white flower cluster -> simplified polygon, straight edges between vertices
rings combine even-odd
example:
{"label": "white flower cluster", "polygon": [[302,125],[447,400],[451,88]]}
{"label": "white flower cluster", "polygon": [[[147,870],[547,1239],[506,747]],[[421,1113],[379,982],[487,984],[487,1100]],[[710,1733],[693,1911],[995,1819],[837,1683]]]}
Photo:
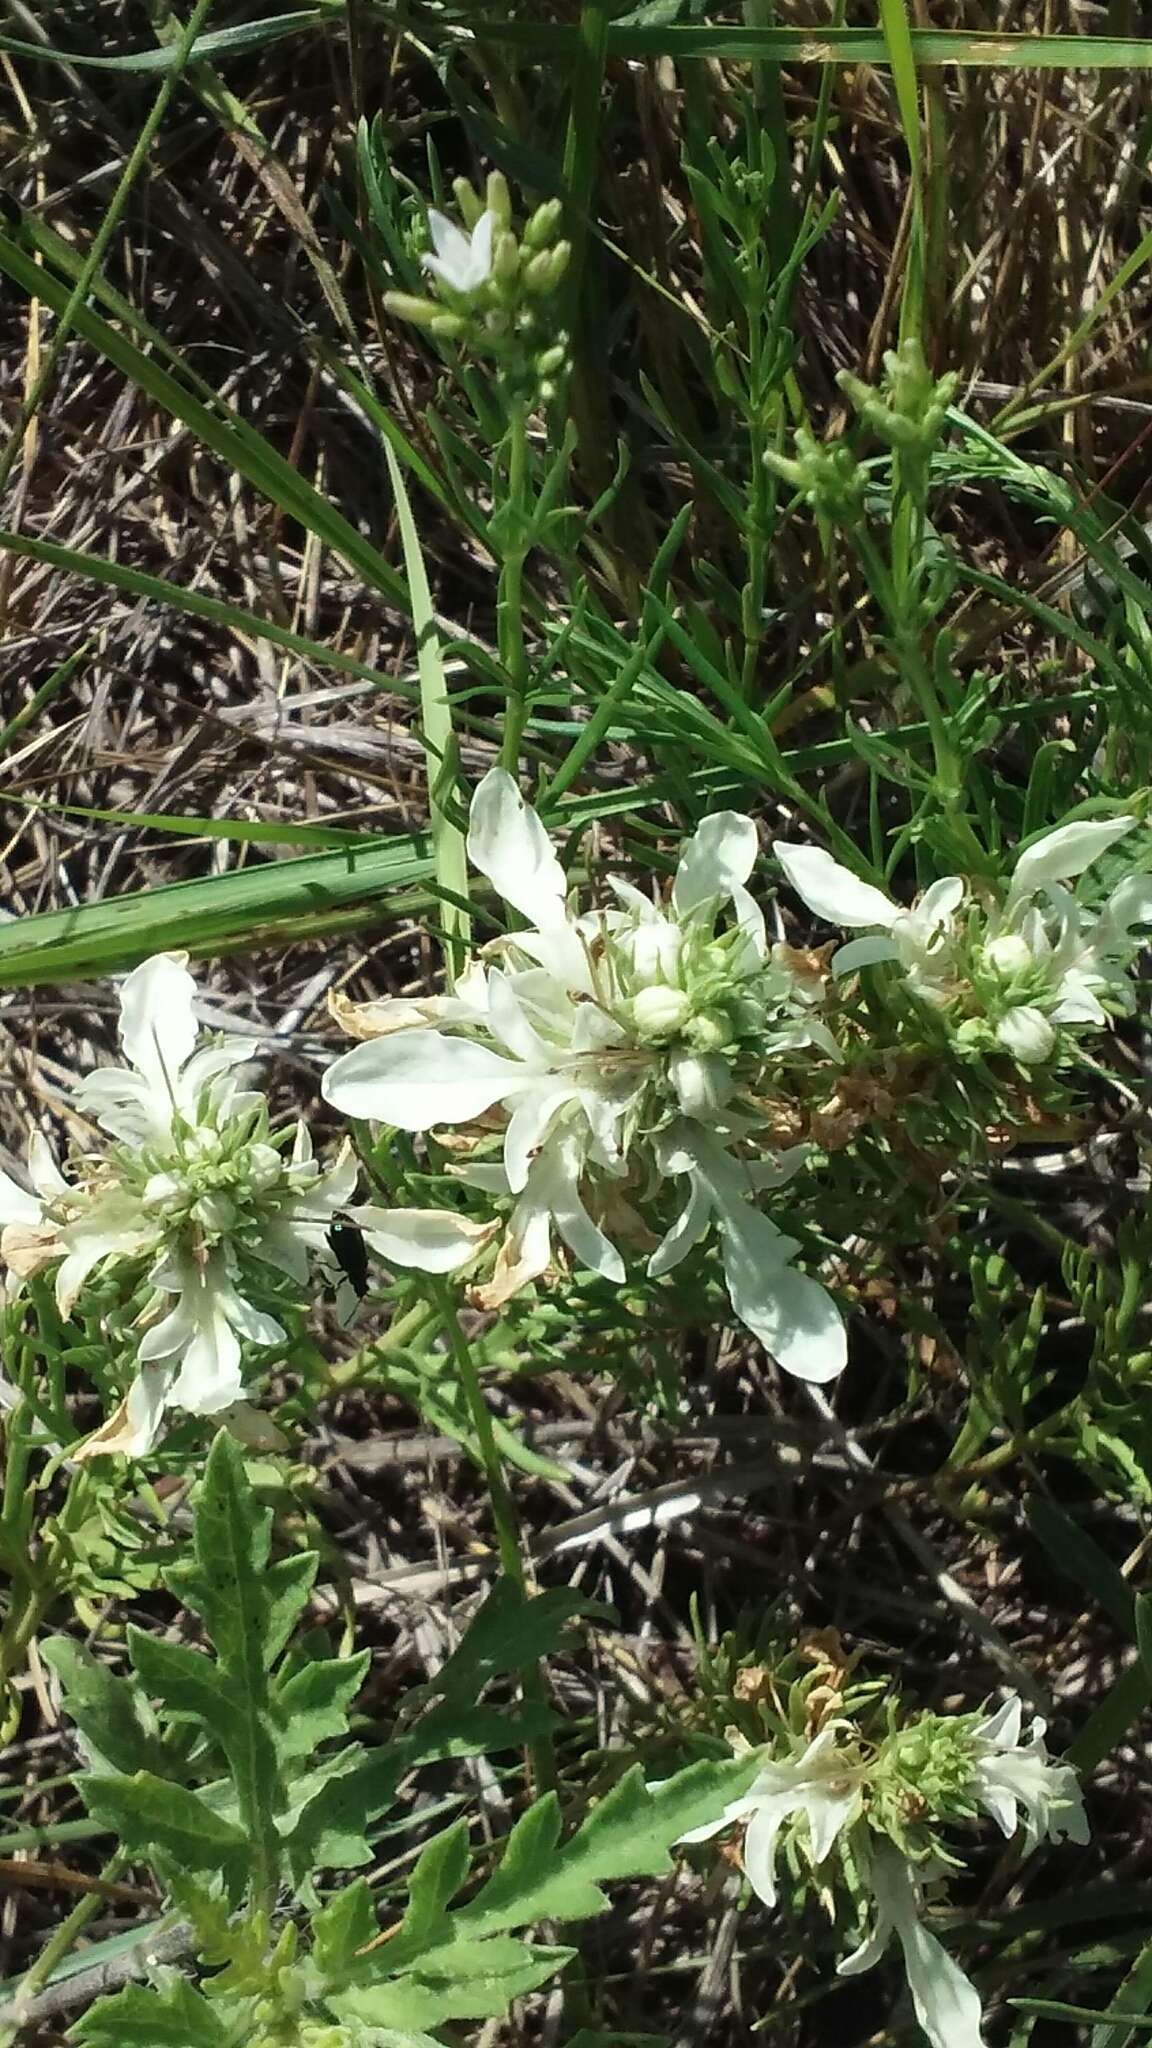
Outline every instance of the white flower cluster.
{"label": "white flower cluster", "polygon": [[[354,1195],[360,1168],[347,1142],[326,1171],[317,1164],[304,1123],[273,1129],[264,1095],[241,1085],[239,1071],[257,1052],[255,1038],[198,1046],[194,984],[183,955],[157,955],[131,972],[121,986],[120,1038],[128,1066],[97,1069],[78,1086],[73,1105],[112,1141],[103,1153],[86,1156],[69,1182],[38,1135],[29,1144],[30,1193],[0,1173],[0,1254],[16,1284],[53,1265],[56,1306],[67,1317],[94,1271],[120,1263],[132,1268],[146,1295],[137,1320],[139,1372],[120,1408],[78,1453],[118,1450],[137,1456],[152,1448],[169,1405],[201,1415],[224,1415],[258,1438],[260,1421],[243,1404],[242,1341],[266,1348],[284,1343],[287,1333],[275,1314],[260,1305],[283,1274],[303,1291],[315,1266],[334,1284],[338,1279],[328,1234]],[[407,1264],[435,1263],[435,1243],[422,1259],[419,1216],[404,1240]],[[388,1217],[393,1234],[404,1232],[407,1211]],[[370,1225],[377,1212],[368,1207],[347,1212]],[[432,1241],[438,1219],[427,1218]]]}
{"label": "white flower cluster", "polygon": [[[473,1221],[453,1210],[351,1206],[359,1174],[350,1144],[322,1171],[303,1123],[272,1129],[266,1100],[238,1078],[257,1046],[247,1037],[198,1046],[193,983],[182,954],[146,960],[121,985],[121,1037],[128,1066],[97,1070],[78,1087],[74,1106],[112,1141],[64,1178],[39,1138],[28,1151],[32,1194],[0,1174],[0,1254],[17,1282],[52,1264],[60,1313],[69,1315],[90,1275],[118,1263],[128,1269],[136,1314],[138,1378],[90,1448],[146,1451],[168,1406],[217,1415],[241,1402],[244,1342],[266,1348],[286,1341],[276,1310],[278,1275],[304,1289],[314,1269],[335,1280],[332,1228],[347,1219],[386,1265],[453,1273],[495,1242],[495,1262],[473,1294],[491,1309],[551,1269],[562,1245],[580,1265],[618,1285],[626,1278],[625,1251],[639,1252],[652,1279],[669,1273],[713,1231],[733,1311],[786,1370],[813,1382],[833,1379],[845,1363],[845,1327],[827,1290],[793,1265],[800,1245],[761,1206],[809,1164],[813,1146],[786,1141],[805,1126],[794,1109],[809,1070],[845,1061],[827,1017],[851,1024],[851,1005],[828,1003],[838,979],[880,962],[896,967],[913,997],[943,1016],[961,1054],[999,1050],[1027,1068],[1066,1057],[1072,1034],[1132,1008],[1133,929],[1152,920],[1152,878],[1130,873],[1096,915],[1066,886],[1134,827],[1132,818],[1060,826],[1023,851],[1002,894],[949,876],[906,911],[818,849],[781,842],[774,848],[786,877],[817,917],[867,934],[841,947],[830,963],[768,940],[763,913],[747,888],[758,851],[753,820],[727,811],[706,818],[685,846],[665,902],[609,875],[607,904],[580,908],[541,821],[504,770],[493,769],[474,792],[468,836],[470,859],[524,926],[482,947],[448,995],[343,1006],[342,1022],[361,1042],[330,1065],[321,1087],[343,1114],[412,1132],[442,1132],[456,1177],[488,1200],[489,1220]],[[670,1222],[667,1183],[684,1190]]]}
{"label": "white flower cluster", "polygon": [[777,1862],[785,1840],[795,1853],[794,1866],[809,1870],[825,1899],[848,1871],[868,1902],[863,1940],[837,1965],[840,1976],[854,1976],[872,1967],[897,1937],[916,2016],[933,2048],[982,2048],[980,1995],[922,1919],[925,1890],[944,1877],[955,1858],[941,1853],[934,1823],[986,1814],[1008,1839],[1023,1825],[1022,1849],[1027,1854],[1044,1840],[1087,1842],[1088,1827],[1074,1769],[1050,1760],[1044,1739],[1046,1724],[1037,1716],[1025,1733],[1020,1699],[1012,1694],[988,1717],[931,1717],[930,1729],[948,1776],[950,1794],[936,1813],[918,1785],[905,1785],[903,1803],[916,1816],[899,1829],[899,1840],[884,1827],[880,1790],[885,1758],[867,1755],[850,1721],[832,1720],[789,1758],[765,1762],[745,1796],[727,1806],[716,1819],[685,1834],[683,1843],[701,1842],[739,1826],[744,1829],[741,1861],[752,1891],[771,1909],[777,1902]]}
{"label": "white flower cluster", "polygon": [[529,927],[488,944],[448,997],[364,1005],[345,1019],[364,1041],[335,1061],[321,1084],[327,1100],[341,1112],[414,1132],[464,1124],[481,1136],[493,1109],[505,1112],[501,1157],[458,1167],[466,1182],[513,1204],[493,1279],[480,1298],[493,1307],[549,1268],[555,1233],[585,1267],[619,1284],[626,1276],[617,1236],[653,1240],[635,1205],[669,1177],[688,1184],[682,1212],[648,1252],[648,1275],[667,1274],[714,1226],[733,1309],[784,1367],[810,1380],[829,1380],[845,1363],[844,1327],[828,1292],[790,1264],[800,1246],[759,1210],[756,1197],[787,1182],[806,1163],[807,1147],[774,1151],[753,1090],[769,1064],[807,1051],[836,1058],[836,1045],[817,1013],[820,977],[794,972],[786,949],[769,945],[762,913],[746,888],[758,851],[753,821],[728,812],[707,818],[684,849],[666,907],[611,877],[612,906],[582,912],[569,901],[566,878],[543,826],[505,771],[486,775],[473,799],[468,840],[470,860]]}
{"label": "white flower cluster", "polygon": [[974,888],[958,875],[936,881],[911,910],[904,910],[820,849],[777,841],[772,848],[790,883],[810,910],[827,923],[870,933],[843,946],[832,959],[832,973],[841,976],[880,962],[895,962],[914,996],[950,1017],[960,1053],[1002,1050],[1028,1068],[1045,1063],[1060,1050],[1060,1032],[1105,1026],[1110,1013],[1129,1013],[1136,1002],[1129,971],[1138,946],[1133,929],[1152,920],[1152,876],[1128,874],[1099,914],[1091,914],[1064,884],[1082,874],[1136,825],[1134,817],[1071,823],[1048,832],[1018,856],[1004,895]]}

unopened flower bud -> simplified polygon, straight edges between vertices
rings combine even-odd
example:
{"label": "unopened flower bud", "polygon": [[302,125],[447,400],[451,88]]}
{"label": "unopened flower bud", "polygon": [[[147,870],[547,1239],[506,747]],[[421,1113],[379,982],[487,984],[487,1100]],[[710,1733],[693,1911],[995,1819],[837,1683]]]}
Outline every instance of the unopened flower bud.
{"label": "unopened flower bud", "polygon": [[525,248],[534,251],[545,249],[552,241],[560,222],[562,214],[562,204],[557,198],[545,202],[535,210],[524,228],[522,239]]}
{"label": "unopened flower bud", "polygon": [[520,262],[520,252],[515,237],[505,229],[497,234],[493,253],[492,274],[498,283],[506,285],[512,282],[517,276]]}
{"label": "unopened flower bud", "polygon": [[458,177],[453,182],[452,189],[462,219],[466,228],[470,231],[475,228],[484,210],[484,204],[469,180],[463,177]]}
{"label": "unopened flower bud", "polygon": [[445,317],[443,308],[431,300],[401,292],[389,291],[384,296],[384,304],[387,310],[401,318],[428,329],[432,329],[435,322]]}
{"label": "unopened flower bud", "polygon": [[546,378],[561,370],[565,364],[567,351],[562,344],[557,344],[541,353],[536,362],[536,369],[541,378]]}
{"label": "unopened flower bud", "polygon": [[523,278],[525,289],[537,296],[545,296],[552,289],[552,251],[537,253],[529,258],[524,269]]}
{"label": "unopened flower bud", "polygon": [[633,1026],[638,1036],[647,1039],[666,1038],[680,1031],[691,1010],[691,1000],[685,991],[663,984],[657,984],[638,991],[631,1004]]}
{"label": "unopened flower bud", "polygon": [[441,339],[457,339],[466,332],[467,321],[458,314],[446,312],[442,309],[438,309],[435,318],[427,323],[430,331]]}
{"label": "unopened flower bud", "polygon": [[996,1037],[1000,1045],[1023,1065],[1034,1065],[1042,1063],[1050,1057],[1056,1046],[1057,1034],[1055,1027],[1038,1007],[1031,1005],[1022,1005],[1011,1010],[1002,1018],[996,1028]]}
{"label": "unopened flower bud", "polygon": [[1034,956],[1025,939],[1019,934],[1006,933],[989,941],[983,950],[984,961],[1007,979],[1024,972],[1034,965]]}
{"label": "unopened flower bud", "polygon": [[512,216],[511,201],[507,182],[502,172],[493,169],[488,175],[486,186],[486,207],[494,216],[499,230],[506,230],[510,227]]}

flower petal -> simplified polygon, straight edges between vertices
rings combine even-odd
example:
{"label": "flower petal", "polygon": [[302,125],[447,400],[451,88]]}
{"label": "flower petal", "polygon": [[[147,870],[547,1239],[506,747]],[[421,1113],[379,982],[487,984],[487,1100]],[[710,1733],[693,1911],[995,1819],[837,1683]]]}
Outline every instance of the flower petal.
{"label": "flower petal", "polygon": [[827,923],[849,928],[871,926],[887,930],[902,913],[880,890],[867,883],[836,861],[824,849],[774,840],[773,850],[791,886],[813,913]]}
{"label": "flower petal", "polygon": [[370,1118],[408,1131],[424,1131],[437,1125],[469,1122],[500,1101],[526,1078],[522,1067],[469,1040],[449,1037],[434,1030],[365,1041],[338,1058],[322,1078],[321,1093],[334,1108],[354,1118]]}
{"label": "flower petal", "polygon": [[348,1212],[372,1249],[386,1265],[435,1273],[452,1273],[472,1259],[492,1234],[495,1225],[474,1223],[448,1210],[423,1210],[362,1205]]}
{"label": "flower petal", "polygon": [[1042,886],[1079,876],[1112,845],[1133,829],[1138,821],[1130,816],[1111,820],[1074,822],[1051,831],[1025,849],[1017,859],[1007,894],[1008,905],[1033,896]]}
{"label": "flower petal", "polygon": [[718,813],[703,820],[682,853],[673,886],[672,904],[678,918],[690,919],[723,900],[731,898],[736,888],[747,882],[755,864],[759,842],[753,819],[730,811]]}
{"label": "flower petal", "polygon": [[199,1031],[193,1010],[196,988],[184,954],[165,953],[153,956],[129,973],[120,988],[120,1037],[127,1059],[160,1098],[169,1105],[174,1101],[178,1075],[194,1050]]}
{"label": "flower petal", "polygon": [[0,1170],[0,1225],[18,1224],[39,1225],[43,1214],[44,1202],[35,1195],[27,1191],[8,1175]]}
{"label": "flower petal", "polygon": [[867,935],[845,943],[833,954],[830,964],[833,977],[838,978],[864,967],[896,960],[901,956],[891,939],[878,935]]}
{"label": "flower petal", "polygon": [[489,880],[505,902],[540,929],[565,923],[566,879],[546,831],[535,811],[525,802],[513,777],[501,768],[491,769],[475,790],[470,807],[467,848],[470,861]]}
{"label": "flower petal", "polygon": [[847,1353],[845,1326],[831,1297],[818,1282],[790,1270],[781,1257],[781,1245],[792,1248],[792,1241],[784,1238],[756,1212],[748,1210],[752,1221],[735,1230],[727,1213],[721,1220],[722,1259],[733,1310],[785,1370],[811,1383],[826,1383],[843,1371]]}

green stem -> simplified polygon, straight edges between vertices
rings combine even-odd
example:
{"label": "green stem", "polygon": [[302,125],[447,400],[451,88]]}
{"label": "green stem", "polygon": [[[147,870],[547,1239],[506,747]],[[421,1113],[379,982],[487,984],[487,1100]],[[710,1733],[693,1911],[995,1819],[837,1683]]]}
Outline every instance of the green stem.
{"label": "green stem", "polygon": [[516,404],[510,423],[506,508],[509,522],[509,541],[501,559],[497,605],[497,633],[499,658],[509,681],[500,763],[512,776],[518,775],[520,746],[527,718],[528,660],[524,629],[523,573],[527,555],[528,507],[528,443],[526,413],[522,404]]}
{"label": "green stem", "polygon": [[17,419],[0,461],[0,494],[5,488],[24,442],[25,434],[43,402],[77,314],[86,301],[123,214],[132,188],[139,175],[211,6],[213,0],[198,0],[176,46],[174,57],[117,184],[116,189],[60,317],[39,372],[18,413]]}

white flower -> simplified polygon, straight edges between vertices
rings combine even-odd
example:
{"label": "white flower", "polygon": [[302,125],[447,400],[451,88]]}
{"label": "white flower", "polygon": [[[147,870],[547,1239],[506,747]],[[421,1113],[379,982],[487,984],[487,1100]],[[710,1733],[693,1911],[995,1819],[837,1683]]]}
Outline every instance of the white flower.
{"label": "white flower", "polygon": [[348,1143],[327,1170],[316,1161],[305,1125],[272,1129],[264,1095],[241,1086],[238,1069],[253,1057],[254,1039],[198,1046],[194,982],[183,955],[157,955],[132,971],[121,985],[121,1042],[128,1064],[100,1069],[81,1081],[75,1099],[112,1141],[107,1153],[80,1161],[74,1183],[62,1177],[39,1135],[29,1145],[30,1193],[0,1174],[0,1253],[16,1281],[52,1264],[60,1314],[69,1316],[94,1271],[125,1261],[133,1267],[129,1291],[148,1290],[137,1324],[140,1373],[117,1413],[80,1450],[81,1457],[115,1449],[139,1456],[152,1446],[169,1405],[204,1416],[233,1411],[243,1395],[243,1345],[267,1348],[285,1343],[285,1326],[267,1305],[282,1273],[303,1291],[316,1271],[332,1282],[339,1276],[328,1238],[337,1218],[360,1219],[389,1260],[443,1269],[472,1255],[483,1230],[439,1215],[351,1207],[360,1169]]}
{"label": "white flower", "polygon": [[494,235],[496,224],[495,215],[487,209],[482,213],[470,236],[439,210],[429,207],[428,221],[435,252],[425,253],[421,259],[423,267],[454,291],[463,294],[472,293],[486,282],[491,273]]}
{"label": "white flower", "polygon": [[1002,898],[991,899],[954,875],[935,882],[911,910],[904,910],[820,849],[776,841],[773,849],[791,885],[813,913],[828,922],[870,932],[838,949],[831,966],[837,976],[883,961],[897,963],[915,996],[937,1008],[956,1012],[960,1043],[976,1050],[996,1043],[1024,1066],[1040,1065],[1057,1053],[1060,1027],[1105,1026],[1110,1010],[1128,1012],[1136,1000],[1128,971],[1137,948],[1133,927],[1152,921],[1152,877],[1136,873],[1124,879],[1100,913],[1091,914],[1063,884],[1078,876],[1137,824],[1135,818],[1123,818],[1058,826],[1020,853]]}
{"label": "white flower", "polygon": [[758,852],[753,821],[727,812],[706,819],[685,848],[665,907],[616,877],[608,880],[614,903],[582,914],[568,902],[566,878],[543,825],[508,774],[497,768],[484,777],[473,798],[468,839],[471,861],[530,927],[489,943],[452,996],[399,1005],[376,1003],[348,1019],[364,1040],[334,1062],[321,1085],[327,1100],[343,1113],[413,1131],[476,1123],[498,1108],[504,1116],[501,1165],[477,1159],[459,1169],[472,1184],[514,1203],[496,1273],[478,1298],[492,1307],[549,1268],[554,1229],[580,1262],[609,1280],[623,1281],[625,1265],[609,1231],[628,1209],[625,1187],[658,1172],[689,1177],[692,1199],[648,1270],[667,1272],[717,1221],[735,1308],[784,1364],[810,1378],[831,1378],[844,1363],[843,1325],[823,1288],[785,1269],[797,1248],[751,1206],[759,1189],[780,1185],[804,1160],[744,1164],[728,1148],[758,1141],[759,1119],[735,1101],[770,1062],[807,1046],[836,1058],[836,1044],[813,1009],[820,988],[801,981],[767,943],[762,915],[745,886]]}
{"label": "white flower", "polygon": [[875,1917],[872,1930],[858,1948],[838,1965],[838,1975],[858,1975],[877,1964],[895,1933],[903,1954],[905,1972],[916,2016],[933,2048],[983,2048],[981,2003],[978,1992],[939,1941],[923,1926],[920,1916],[920,1879],[900,1852],[888,1842],[877,1842],[858,1858],[874,1899]]}
{"label": "white flower", "polygon": [[1008,1838],[1015,1834],[1022,1811],[1024,1818],[1024,1853],[1030,1853],[1042,1840],[1088,1842],[1089,1831],[1077,1776],[1072,1766],[1051,1762],[1044,1739],[1047,1723],[1035,1716],[1025,1737],[1022,1726],[1023,1710],[1019,1697],[1011,1694],[1001,1706],[972,1730],[970,1739],[975,1758],[971,1794]]}
{"label": "white flower", "polygon": [[775,1867],[780,1834],[786,1823],[800,1817],[806,1825],[800,1842],[811,1866],[817,1870],[830,1854],[838,1838],[860,1813],[864,1771],[855,1758],[845,1758],[838,1745],[842,1724],[829,1723],[796,1758],[784,1763],[768,1762],[761,1769],[745,1795],[728,1805],[716,1820],[689,1831],[679,1838],[682,1844],[701,1842],[738,1825],[745,1826],[741,1860],[751,1887],[766,1905],[774,1908],[777,1898]]}

